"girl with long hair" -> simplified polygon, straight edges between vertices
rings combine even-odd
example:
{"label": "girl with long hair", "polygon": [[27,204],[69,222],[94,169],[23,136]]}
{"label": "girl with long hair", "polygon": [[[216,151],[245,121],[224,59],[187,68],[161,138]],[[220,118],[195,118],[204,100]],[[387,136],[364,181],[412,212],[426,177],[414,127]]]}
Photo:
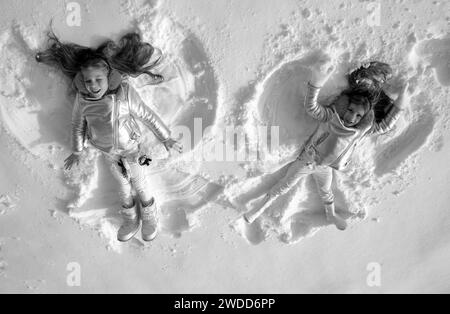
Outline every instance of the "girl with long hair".
{"label": "girl with long hair", "polygon": [[[161,59],[162,54],[150,44],[143,41],[138,33],[128,33],[116,43],[110,39],[96,48],[85,47],[72,43],[62,43],[52,31],[48,35],[49,39],[48,48],[36,54],[36,61],[58,68],[68,77],[72,79],[76,94],[72,118],[72,153],[65,161],[65,169],[70,170],[74,164],[79,164],[80,156],[87,142],[103,153],[111,165],[112,173],[119,183],[122,206],[121,213],[124,221],[118,232],[118,241],[129,241],[138,231],[142,221],[142,240],[151,241],[156,237],[158,229],[158,211],[154,198],[148,193],[144,168],[152,160],[143,153],[141,145],[141,131],[136,120],[143,122],[164,145],[167,150],[174,149],[181,153],[183,147],[171,137],[170,131],[158,115],[147,106],[133,87],[128,83],[127,76],[136,77],[146,74],[151,80],[151,84],[159,84],[164,80],[163,76],[151,72]],[[135,189],[141,202],[140,213],[133,197],[133,188]]]}
{"label": "girl with long hair", "polygon": [[[333,172],[345,169],[350,163],[352,154],[363,140],[372,135],[382,135],[392,130],[408,102],[409,96],[407,81],[403,86],[399,96],[387,112],[381,113],[386,109],[380,101],[381,88],[388,76],[384,76],[383,68],[378,64],[372,64],[372,68],[353,73],[350,82],[354,81],[350,88],[344,91],[328,106],[324,106],[318,103],[318,97],[321,89],[335,69],[329,56],[323,55],[316,64],[311,66],[312,77],[308,85],[304,105],[306,112],[317,121],[317,126],[315,131],[303,145],[301,152],[297,158],[289,164],[286,175],[272,186],[259,204],[252,210],[244,214],[244,218],[247,223],[252,223],[272,205],[277,198],[291,190],[299,181],[307,176],[312,175],[316,183],[328,221],[333,224],[340,230],[346,230],[347,222],[336,212],[332,188]],[[380,108],[378,117],[375,108]]]}

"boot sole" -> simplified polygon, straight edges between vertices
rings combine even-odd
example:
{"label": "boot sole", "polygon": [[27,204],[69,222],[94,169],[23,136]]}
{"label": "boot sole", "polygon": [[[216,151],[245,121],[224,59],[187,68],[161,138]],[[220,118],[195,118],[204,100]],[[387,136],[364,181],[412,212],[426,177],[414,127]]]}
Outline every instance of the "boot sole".
{"label": "boot sole", "polygon": [[125,243],[123,242],[128,242],[133,238],[134,238],[137,233],[138,233],[139,229],[139,227],[138,227],[135,232],[126,237],[121,239],[121,238],[118,237],[117,240],[120,242]]}
{"label": "boot sole", "polygon": [[243,215],[244,220],[247,224],[251,224],[254,222],[250,220],[248,216],[247,218],[247,215]]}
{"label": "boot sole", "polygon": [[[348,224],[346,222],[343,218],[339,218],[343,220],[343,221],[342,225],[338,223],[337,224],[336,218],[328,218],[327,216],[327,221],[331,224],[332,224],[340,231],[344,231],[348,228]],[[339,226],[340,225],[342,226]]]}
{"label": "boot sole", "polygon": [[142,240],[146,242],[152,242],[157,237],[158,233],[156,232],[155,234],[149,237],[144,237],[146,236],[142,235]]}

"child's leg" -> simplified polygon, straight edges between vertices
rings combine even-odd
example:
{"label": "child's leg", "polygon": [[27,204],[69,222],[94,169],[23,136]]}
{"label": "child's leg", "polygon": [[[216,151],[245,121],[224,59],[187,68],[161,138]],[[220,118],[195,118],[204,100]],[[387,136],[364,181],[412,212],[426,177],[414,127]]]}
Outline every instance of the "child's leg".
{"label": "child's leg", "polygon": [[300,179],[309,174],[310,174],[313,168],[312,164],[307,163],[304,161],[297,159],[291,163],[286,174],[278,183],[274,185],[271,189],[265,196],[261,203],[254,209],[250,212],[244,215],[244,219],[249,223],[251,223],[257,219],[275,200],[278,197],[285,194],[293,187],[297,184]]}
{"label": "child's leg", "polygon": [[121,167],[115,160],[107,158],[110,163],[111,172],[118,182],[120,187],[120,195],[122,204],[122,208],[120,212],[123,219],[123,223],[118,231],[117,238],[119,241],[124,242],[128,241],[133,238],[139,229],[140,223],[136,205],[133,198],[132,191],[131,183],[128,179],[124,177]]}
{"label": "child's leg", "polygon": [[130,178],[132,186],[136,191],[141,201],[142,207],[146,207],[150,205],[155,201],[149,190],[148,185],[147,179],[145,171],[146,167],[139,164],[133,159],[127,159],[126,161],[129,168],[130,174]]}
{"label": "child's leg", "polygon": [[334,195],[331,188],[333,175],[332,168],[325,166],[318,166],[313,174],[316,184],[318,188],[319,194],[325,207],[327,218],[330,222],[334,223],[339,230],[346,230],[347,224],[344,219],[343,219],[336,214],[335,209],[334,199]]}
{"label": "child's leg", "polygon": [[130,175],[132,184],[139,196],[141,201],[142,237],[143,241],[150,241],[154,240],[157,234],[159,219],[159,215],[158,208],[155,203],[154,199],[150,193],[148,188],[147,179],[145,171],[145,166],[141,166],[134,158],[131,158],[126,161],[131,173]]}
{"label": "child's leg", "polygon": [[108,159],[110,166],[111,172],[112,174],[119,184],[119,193],[122,204],[124,208],[128,208],[133,207],[134,203],[131,184],[129,180],[123,176],[122,170],[121,168],[116,161]]}
{"label": "child's leg", "polygon": [[334,195],[331,188],[332,184],[333,175],[332,168],[327,166],[318,166],[313,173],[313,177],[315,180],[318,190],[320,196],[324,204],[329,204],[334,203]]}
{"label": "child's leg", "polygon": [[313,167],[312,163],[308,163],[304,161],[297,159],[291,163],[285,176],[273,186],[267,194],[271,198],[276,198],[287,193],[291,189],[297,184],[300,179],[307,175],[311,174]]}

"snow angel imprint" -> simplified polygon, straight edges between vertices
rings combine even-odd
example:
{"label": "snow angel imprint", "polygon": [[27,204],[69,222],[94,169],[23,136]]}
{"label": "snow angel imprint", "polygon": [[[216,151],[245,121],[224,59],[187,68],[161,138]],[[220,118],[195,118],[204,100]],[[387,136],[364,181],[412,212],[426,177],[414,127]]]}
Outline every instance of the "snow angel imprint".
{"label": "snow angel imprint", "polygon": [[256,207],[244,215],[246,223],[252,223],[280,196],[286,193],[297,184],[300,180],[308,175],[312,175],[315,181],[326,212],[327,220],[341,230],[345,230],[347,226],[346,221],[336,213],[332,188],[333,170],[341,170],[349,165],[352,154],[360,142],[370,135],[384,134],[391,130],[397,121],[407,101],[408,83],[405,83],[399,96],[395,102],[383,92],[382,86],[391,75],[391,70],[389,65],[379,62],[374,62],[367,64],[351,73],[349,77],[350,88],[342,92],[330,106],[322,106],[317,102],[320,90],[333,72],[334,68],[329,57],[323,54],[311,69],[312,73],[312,78],[308,85],[308,89],[304,105],[307,113],[318,121],[316,130],[303,145],[301,152],[297,158],[289,164],[285,177],[275,184]]}
{"label": "snow angel imprint", "polygon": [[[151,130],[167,150],[174,149],[181,153],[182,149],[181,145],[171,137],[171,132],[158,115],[145,104],[137,92],[129,83],[127,78],[148,75],[151,79],[151,84],[157,84],[165,80],[162,76],[151,72],[161,59],[162,53],[150,44],[142,41],[138,33],[129,33],[122,37],[118,43],[108,40],[95,49],[74,44],[61,42],[54,33],[50,31],[47,50],[37,53],[36,60],[59,69],[72,80],[76,94],[72,118],[72,153],[65,161],[66,170],[70,170],[74,164],[79,164],[80,156],[87,143],[103,153],[111,166],[112,173],[119,183],[122,206],[121,212],[124,222],[118,232],[118,241],[129,241],[138,231],[142,219],[142,239],[151,242],[157,235],[159,217],[158,210],[154,199],[147,190],[146,177],[143,168],[152,161],[141,143],[141,131],[136,120],[140,121]],[[133,197],[133,188],[140,198],[140,213]]]}

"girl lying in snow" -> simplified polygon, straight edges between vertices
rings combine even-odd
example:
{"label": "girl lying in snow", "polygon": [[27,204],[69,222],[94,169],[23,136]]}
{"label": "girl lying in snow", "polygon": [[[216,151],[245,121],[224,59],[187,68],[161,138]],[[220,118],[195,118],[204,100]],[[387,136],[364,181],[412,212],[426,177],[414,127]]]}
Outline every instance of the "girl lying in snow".
{"label": "girl lying in snow", "polygon": [[[156,237],[158,226],[158,211],[154,199],[147,191],[144,167],[150,160],[143,152],[140,142],[141,133],[136,119],[141,120],[165,146],[167,150],[173,148],[181,153],[183,147],[171,138],[169,129],[156,114],[145,104],[136,91],[126,80],[127,75],[136,76],[147,74],[155,85],[163,80],[162,76],[149,72],[161,58],[154,58],[156,51],[150,44],[143,42],[138,34],[132,33],[125,35],[117,45],[112,41],[107,41],[98,48],[94,49],[73,44],[64,44],[51,32],[49,36],[50,48],[36,55],[37,61],[56,66],[73,80],[73,85],[77,92],[72,117],[72,145],[73,153],[65,160],[65,169],[70,170],[74,164],[79,164],[80,156],[85,145],[85,138],[93,146],[102,152],[111,164],[112,173],[120,184],[120,194],[123,207],[121,211],[124,221],[117,235],[119,241],[128,241],[138,232],[140,225],[139,216],[142,220],[142,239],[149,242]],[[141,210],[139,214],[132,193],[134,187],[141,201]]]}
{"label": "girl lying in snow", "polygon": [[[307,113],[319,122],[315,131],[303,146],[300,154],[296,160],[290,163],[286,176],[273,186],[256,208],[244,215],[246,222],[251,223],[257,219],[274,201],[278,197],[286,193],[306,176],[312,174],[317,185],[319,193],[324,205],[328,221],[335,224],[339,230],[345,230],[347,226],[346,221],[336,214],[333,193],[331,189],[333,169],[339,170],[347,166],[354,150],[361,141],[366,137],[373,134],[383,134],[391,130],[397,120],[406,102],[407,84],[403,87],[400,95],[394,104],[378,122],[375,118],[374,105],[381,107],[380,111],[385,109],[386,105],[380,102],[381,85],[376,85],[382,78],[369,75],[360,72],[351,88],[341,93],[330,106],[321,106],[317,101],[320,89],[330,76],[334,69],[328,57],[323,56],[318,63],[311,68],[312,78],[308,85],[308,89],[304,105]],[[384,81],[390,77],[384,76]],[[363,71],[362,67],[356,71]],[[363,68],[368,69],[370,65]]]}

